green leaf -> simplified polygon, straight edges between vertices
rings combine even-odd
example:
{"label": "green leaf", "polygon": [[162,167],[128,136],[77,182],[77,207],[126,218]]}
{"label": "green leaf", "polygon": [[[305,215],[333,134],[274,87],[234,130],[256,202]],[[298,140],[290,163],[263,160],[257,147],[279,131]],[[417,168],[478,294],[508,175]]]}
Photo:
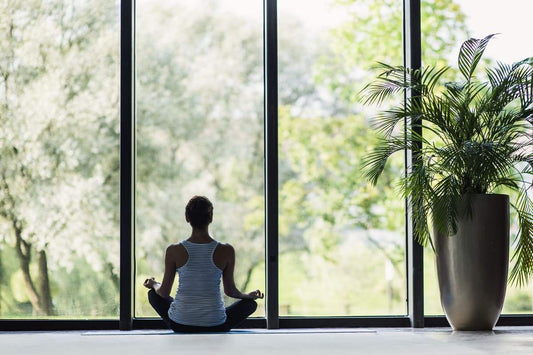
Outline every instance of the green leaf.
{"label": "green leaf", "polygon": [[470,81],[473,73],[482,56],[484,51],[490,40],[496,34],[491,34],[482,39],[478,39],[472,38],[464,42],[461,47],[459,52],[458,61],[459,70],[463,75],[467,81]]}
{"label": "green leaf", "polygon": [[517,241],[515,247],[515,252],[512,257],[514,264],[509,277],[511,282],[519,286],[522,286],[527,284],[531,275],[533,274],[533,204],[531,200],[528,196],[528,188],[520,190],[516,205],[512,205],[517,212],[518,218],[519,230],[517,234]]}

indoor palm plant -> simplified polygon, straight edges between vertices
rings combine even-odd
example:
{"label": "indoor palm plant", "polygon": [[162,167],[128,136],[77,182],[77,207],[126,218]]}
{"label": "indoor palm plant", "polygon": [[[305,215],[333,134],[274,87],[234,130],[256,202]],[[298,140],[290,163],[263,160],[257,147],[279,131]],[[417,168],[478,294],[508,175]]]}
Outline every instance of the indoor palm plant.
{"label": "indoor palm plant", "polygon": [[[435,249],[442,304],[449,321],[455,329],[488,329],[494,326],[503,306],[509,260],[509,197],[494,192],[504,188],[516,191],[517,199],[510,204],[516,213],[519,227],[516,239],[510,280],[520,285],[527,283],[533,272],[533,207],[531,181],[533,170],[532,118],[533,114],[533,57],[510,65],[499,63],[495,66],[484,70],[481,76],[474,75],[486,47],[493,35],[481,39],[470,39],[464,42],[459,50],[458,65],[462,80],[443,83],[444,74],[450,69],[429,67],[416,70],[379,64],[380,72],[375,81],[365,87],[366,103],[381,103],[395,94],[410,93],[401,103],[381,112],[374,122],[378,131],[382,133],[382,141],[364,158],[365,175],[371,182],[376,183],[389,157],[396,152],[412,151],[412,160],[400,184],[403,194],[410,199],[413,210],[413,230],[420,245],[430,244]],[[429,220],[433,222],[433,238],[430,233]]]}

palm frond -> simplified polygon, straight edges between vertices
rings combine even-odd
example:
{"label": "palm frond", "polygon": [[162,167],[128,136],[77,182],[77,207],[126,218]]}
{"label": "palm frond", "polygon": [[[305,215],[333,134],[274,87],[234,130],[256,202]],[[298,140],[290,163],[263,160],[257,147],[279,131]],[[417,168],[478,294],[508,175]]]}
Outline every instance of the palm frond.
{"label": "palm frond", "polygon": [[516,205],[512,204],[513,208],[517,211],[519,230],[516,239],[515,251],[512,257],[514,264],[510,274],[510,281],[520,286],[527,284],[531,275],[533,274],[533,204],[531,199],[528,195],[528,188],[524,188],[520,190]]}
{"label": "palm frond", "polygon": [[501,186],[505,186],[510,188],[514,190],[519,188],[518,184],[515,178],[510,178],[505,177],[498,179],[493,182],[493,188],[491,191],[495,188]]}
{"label": "palm frond", "polygon": [[429,93],[433,92],[435,88],[439,83],[442,77],[450,68],[446,66],[439,69],[432,67],[430,67],[423,69],[420,78],[420,82],[423,89],[423,94]]}
{"label": "palm frond", "polygon": [[409,174],[402,179],[400,186],[404,197],[409,198],[413,211],[413,230],[416,240],[420,245],[425,246],[429,243],[433,246],[430,232],[428,227],[427,218],[431,213],[431,197],[433,194],[431,184],[434,172],[432,170],[430,164],[426,163],[420,159],[416,159],[409,168]]}
{"label": "palm frond", "polygon": [[410,118],[410,112],[403,107],[394,107],[390,109],[380,112],[375,118],[370,121],[371,124],[378,132],[386,137],[390,137],[393,133],[398,125],[402,125],[406,119]]}
{"label": "palm frond", "polygon": [[385,99],[404,90],[406,88],[400,83],[387,78],[381,78],[383,79],[378,79],[378,81],[364,88],[367,94],[363,99],[363,104],[378,104],[382,103]]}
{"label": "palm frond", "polygon": [[378,63],[377,67],[380,71],[375,81],[365,86],[361,91],[363,94],[363,104],[380,104],[387,98],[404,90],[409,87],[409,82],[405,80],[405,73],[408,71],[402,66],[395,66],[395,67],[382,63]]}
{"label": "palm frond", "polygon": [[470,81],[473,74],[479,62],[482,57],[484,51],[490,40],[496,34],[491,34],[482,39],[478,39],[472,38],[464,42],[461,47],[459,52],[458,61],[459,70],[463,75],[467,81]]}
{"label": "palm frond", "polygon": [[384,139],[380,140],[374,149],[364,157],[362,162],[363,172],[363,176],[368,179],[371,183],[375,185],[379,177],[383,171],[386,163],[390,156],[397,152],[409,149],[410,145],[406,139],[401,137],[393,137],[395,138]]}
{"label": "palm frond", "polygon": [[434,189],[433,204],[432,212],[434,224],[438,232],[448,236],[457,233],[457,207],[458,201],[461,195],[460,186],[455,176],[452,174],[444,177],[437,183]]}

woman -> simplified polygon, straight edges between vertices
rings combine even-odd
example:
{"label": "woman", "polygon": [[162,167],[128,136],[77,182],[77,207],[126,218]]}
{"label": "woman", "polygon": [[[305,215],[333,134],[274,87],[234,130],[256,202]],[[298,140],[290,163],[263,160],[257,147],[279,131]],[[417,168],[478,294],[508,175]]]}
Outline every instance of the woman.
{"label": "woman", "polygon": [[[257,306],[255,299],[261,299],[265,296],[258,290],[247,293],[242,293],[236,288],[234,280],[235,252],[233,247],[229,244],[222,244],[212,238],[209,234],[208,229],[213,217],[213,204],[204,196],[194,196],[187,204],[185,214],[186,221],[192,226],[192,234],[187,240],[171,245],[166,249],[164,278],[160,284],[153,278],[145,280],[144,286],[150,289],[148,296],[149,302],[155,310],[162,318],[170,329],[176,332],[222,332],[229,331],[244,320],[256,310]],[[224,292],[229,297],[241,299],[225,309],[220,291],[220,281],[222,277]],[[178,290],[174,299],[169,296],[173,285],[176,271],[179,275]]]}

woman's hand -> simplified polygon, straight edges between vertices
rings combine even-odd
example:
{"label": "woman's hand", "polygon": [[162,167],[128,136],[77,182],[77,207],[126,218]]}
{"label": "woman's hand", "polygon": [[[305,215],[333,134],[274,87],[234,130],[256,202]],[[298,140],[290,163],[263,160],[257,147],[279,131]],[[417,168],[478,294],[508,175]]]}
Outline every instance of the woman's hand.
{"label": "woman's hand", "polygon": [[255,291],[250,292],[246,294],[244,295],[246,295],[248,299],[254,299],[252,300],[258,299],[262,299],[264,298],[264,294],[259,290],[255,290]]}
{"label": "woman's hand", "polygon": [[151,289],[155,287],[153,286],[160,283],[154,280],[156,279],[153,277],[150,278],[145,280],[143,284],[145,288]]}

